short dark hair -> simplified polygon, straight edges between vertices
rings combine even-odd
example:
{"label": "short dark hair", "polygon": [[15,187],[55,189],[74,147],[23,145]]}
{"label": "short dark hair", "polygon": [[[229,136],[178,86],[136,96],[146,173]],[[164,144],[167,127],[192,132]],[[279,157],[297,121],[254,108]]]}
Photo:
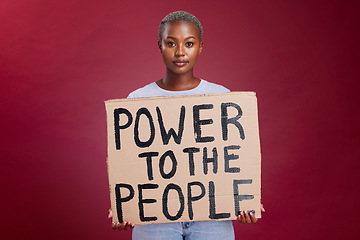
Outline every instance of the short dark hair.
{"label": "short dark hair", "polygon": [[158,30],[159,38],[160,40],[166,23],[170,23],[178,21],[184,21],[192,23],[196,25],[199,31],[200,39],[200,43],[202,40],[203,30],[200,21],[193,15],[187,12],[183,11],[178,11],[170,13],[168,15],[163,18],[159,26],[159,32]]}

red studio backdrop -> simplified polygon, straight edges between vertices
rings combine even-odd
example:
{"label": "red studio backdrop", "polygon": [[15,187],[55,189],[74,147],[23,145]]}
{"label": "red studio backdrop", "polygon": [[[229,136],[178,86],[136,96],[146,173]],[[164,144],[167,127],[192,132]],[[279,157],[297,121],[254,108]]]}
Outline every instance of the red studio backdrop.
{"label": "red studio backdrop", "polygon": [[178,10],[189,11],[198,17],[204,26],[204,48],[195,69],[196,76],[225,86],[234,91],[257,91],[259,106],[260,137],[262,150],[262,199],[266,212],[257,224],[245,225],[234,222],[237,239],[357,239],[359,234],[358,217],[360,153],[359,148],[359,35],[359,1],[299,1],[278,0],[238,1],[161,1],[77,0],[49,1],[1,0],[0,5],[0,27],[1,173],[1,239],[131,239],[131,230],[125,232],[113,231],[106,213],[110,205],[106,164],[106,124],[104,100],[127,97],[129,92],[164,77],[165,69],[157,45],[157,29],[162,18],[170,12]]}

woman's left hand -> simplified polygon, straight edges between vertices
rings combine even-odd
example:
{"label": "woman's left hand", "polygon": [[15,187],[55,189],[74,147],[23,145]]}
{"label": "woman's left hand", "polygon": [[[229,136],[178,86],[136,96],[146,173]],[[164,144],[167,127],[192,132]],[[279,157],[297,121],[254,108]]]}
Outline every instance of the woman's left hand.
{"label": "woman's left hand", "polygon": [[[246,211],[242,211],[238,217],[237,216],[237,221],[240,223],[246,224],[246,223],[248,224],[253,223],[257,223],[258,219],[252,214],[254,213],[250,213],[250,214]],[[263,204],[261,204],[261,211],[264,212],[265,212],[265,210],[263,206]]]}

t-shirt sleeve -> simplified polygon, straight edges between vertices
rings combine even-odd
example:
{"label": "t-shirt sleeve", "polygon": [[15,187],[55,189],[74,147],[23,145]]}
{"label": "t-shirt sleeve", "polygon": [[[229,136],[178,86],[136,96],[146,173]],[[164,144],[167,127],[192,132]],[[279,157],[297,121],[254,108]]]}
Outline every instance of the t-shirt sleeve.
{"label": "t-shirt sleeve", "polygon": [[133,98],[132,93],[132,91],[128,96],[127,98]]}

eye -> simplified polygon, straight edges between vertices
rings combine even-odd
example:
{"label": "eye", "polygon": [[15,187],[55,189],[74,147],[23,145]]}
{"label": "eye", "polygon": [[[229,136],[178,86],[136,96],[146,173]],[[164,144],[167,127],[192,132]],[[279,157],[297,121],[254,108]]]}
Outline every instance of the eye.
{"label": "eye", "polygon": [[167,46],[172,47],[176,46],[175,45],[175,43],[173,42],[167,42]]}
{"label": "eye", "polygon": [[186,45],[186,47],[191,47],[195,44],[192,42],[188,42],[184,45]]}

